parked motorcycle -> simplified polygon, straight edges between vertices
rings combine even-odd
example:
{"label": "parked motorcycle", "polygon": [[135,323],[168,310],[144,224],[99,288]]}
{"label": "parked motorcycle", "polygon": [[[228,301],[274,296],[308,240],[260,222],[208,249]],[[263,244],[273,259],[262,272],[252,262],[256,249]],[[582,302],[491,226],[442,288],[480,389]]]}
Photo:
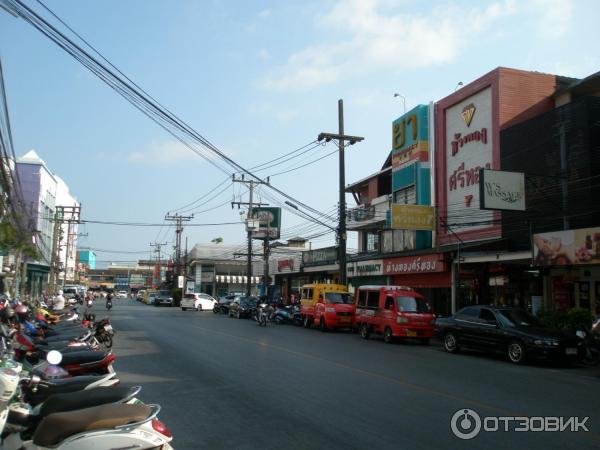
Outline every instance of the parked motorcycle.
{"label": "parked motorcycle", "polygon": [[577,336],[583,340],[581,359],[582,363],[588,366],[595,366],[600,364],[600,319],[596,319],[590,330],[581,329],[576,331]]}
{"label": "parked motorcycle", "polygon": [[268,322],[272,319],[274,312],[274,308],[269,304],[264,303],[260,303],[257,308],[256,313],[254,318],[260,326],[266,326]]}
{"label": "parked motorcycle", "polygon": [[279,306],[275,308],[272,319],[276,324],[294,323],[292,308],[289,304],[288,306]]}

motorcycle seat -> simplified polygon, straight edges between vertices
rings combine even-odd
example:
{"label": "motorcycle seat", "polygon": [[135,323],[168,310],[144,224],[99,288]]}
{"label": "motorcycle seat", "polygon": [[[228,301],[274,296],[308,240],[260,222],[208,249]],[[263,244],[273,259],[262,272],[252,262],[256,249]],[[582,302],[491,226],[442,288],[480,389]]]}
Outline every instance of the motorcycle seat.
{"label": "motorcycle seat", "polygon": [[53,413],[71,411],[102,405],[126,402],[135,396],[141,388],[139,386],[129,387],[120,386],[122,387],[98,387],[90,390],[50,395],[41,407],[39,414],[40,418]]}
{"label": "motorcycle seat", "polygon": [[94,430],[113,429],[118,426],[143,421],[151,416],[152,408],[143,404],[113,404],[92,407],[80,410],[50,414],[43,419],[33,436],[33,443],[38,446],[49,447],[55,446],[69,437],[81,433]]}
{"label": "motorcycle seat", "polygon": [[107,355],[105,352],[99,351],[88,351],[84,350],[82,351],[78,351],[65,353],[60,364],[62,367],[74,364],[82,364],[98,362],[102,361]]}
{"label": "motorcycle seat", "polygon": [[84,390],[88,386],[93,383],[97,382],[103,378],[103,376],[88,375],[69,378],[50,380],[43,380],[39,383],[35,392],[27,389],[26,401],[34,406],[46,400],[49,396],[54,394],[72,392]]}

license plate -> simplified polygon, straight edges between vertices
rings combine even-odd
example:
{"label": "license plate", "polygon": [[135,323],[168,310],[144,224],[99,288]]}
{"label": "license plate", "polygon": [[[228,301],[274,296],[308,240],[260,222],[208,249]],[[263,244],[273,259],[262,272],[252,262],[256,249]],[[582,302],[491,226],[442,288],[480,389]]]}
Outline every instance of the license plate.
{"label": "license plate", "polygon": [[407,330],[406,333],[407,336],[411,336],[412,337],[417,336],[417,332],[409,330]]}
{"label": "license plate", "polygon": [[578,352],[577,348],[566,348],[565,351],[567,355],[576,355]]}
{"label": "license plate", "polygon": [[350,320],[350,316],[341,316],[339,319],[340,322],[349,322]]}
{"label": "license plate", "polygon": [[109,332],[113,330],[113,327],[112,326],[107,324],[108,325],[104,325],[104,329]]}

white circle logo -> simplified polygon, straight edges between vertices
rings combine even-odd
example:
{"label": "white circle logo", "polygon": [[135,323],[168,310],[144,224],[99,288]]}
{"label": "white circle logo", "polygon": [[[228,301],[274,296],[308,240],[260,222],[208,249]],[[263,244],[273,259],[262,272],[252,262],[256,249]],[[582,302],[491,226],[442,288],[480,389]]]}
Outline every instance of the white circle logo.
{"label": "white circle logo", "polygon": [[481,419],[478,413],[470,409],[463,409],[456,411],[451,420],[451,428],[454,435],[459,438],[464,440],[468,440],[472,439],[478,435],[481,429]]}

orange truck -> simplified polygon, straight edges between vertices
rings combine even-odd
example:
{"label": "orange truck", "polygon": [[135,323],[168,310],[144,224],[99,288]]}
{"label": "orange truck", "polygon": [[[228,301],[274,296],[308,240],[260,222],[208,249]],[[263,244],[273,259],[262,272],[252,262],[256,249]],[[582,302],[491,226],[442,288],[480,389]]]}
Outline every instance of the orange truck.
{"label": "orange truck", "polygon": [[346,328],[354,328],[355,307],[353,299],[345,285],[316,283],[316,284],[303,285],[300,291],[301,295],[301,314],[304,327],[308,328],[316,324],[323,332],[329,329]]}

